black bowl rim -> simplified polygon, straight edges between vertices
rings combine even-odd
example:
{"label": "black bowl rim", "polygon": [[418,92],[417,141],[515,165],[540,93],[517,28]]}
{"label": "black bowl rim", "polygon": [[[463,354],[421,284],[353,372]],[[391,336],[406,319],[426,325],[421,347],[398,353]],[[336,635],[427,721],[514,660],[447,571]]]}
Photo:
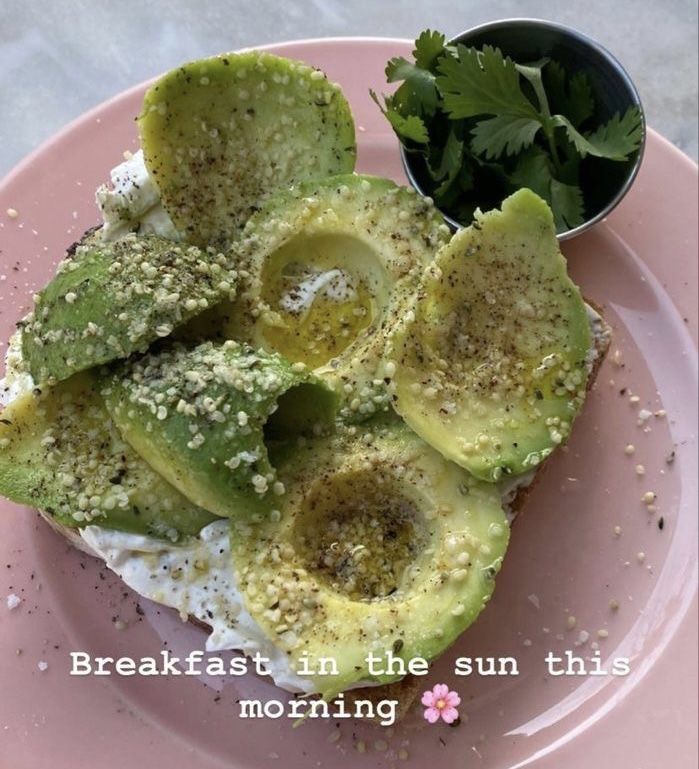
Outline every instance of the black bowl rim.
{"label": "black bowl rim", "polygon": [[[565,36],[574,38],[601,54],[609,66],[624,84],[631,94],[632,102],[640,110],[642,132],[641,141],[636,159],[620,188],[604,209],[574,228],[558,234],[558,239],[562,241],[572,238],[587,230],[608,216],[618,205],[630,189],[638,174],[645,151],[647,132],[647,125],[645,111],[636,86],[626,70],[616,57],[604,46],[592,38],[576,29],[560,23],[542,19],[523,17],[515,17],[486,22],[463,31],[449,40],[448,44],[462,43],[467,38],[473,35],[515,25],[519,26],[544,28],[561,33]],[[423,196],[430,197],[418,183],[410,167],[409,155],[399,141],[400,158],[405,172],[412,186]],[[441,211],[446,222],[456,231],[466,226]]]}

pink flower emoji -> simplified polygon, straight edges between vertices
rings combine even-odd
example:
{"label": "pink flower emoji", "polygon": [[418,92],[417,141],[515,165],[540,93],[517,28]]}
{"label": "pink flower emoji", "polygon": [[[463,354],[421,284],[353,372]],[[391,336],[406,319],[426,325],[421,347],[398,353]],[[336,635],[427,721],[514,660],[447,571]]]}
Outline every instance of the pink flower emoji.
{"label": "pink flower emoji", "polygon": [[444,684],[436,684],[431,691],[426,691],[422,696],[421,702],[425,706],[424,717],[429,723],[435,723],[441,718],[445,723],[450,724],[454,723],[459,717],[457,707],[461,702],[459,695],[454,691],[450,691],[448,686]]}

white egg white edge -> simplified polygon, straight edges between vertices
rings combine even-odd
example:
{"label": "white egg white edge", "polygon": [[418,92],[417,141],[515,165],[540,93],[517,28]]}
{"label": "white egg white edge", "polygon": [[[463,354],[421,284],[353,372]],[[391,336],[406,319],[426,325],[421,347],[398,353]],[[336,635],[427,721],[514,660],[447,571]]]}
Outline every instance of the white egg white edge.
{"label": "white egg white edge", "polygon": [[[295,672],[287,655],[272,642],[247,610],[237,583],[230,550],[228,520],[217,520],[203,528],[197,537],[190,538],[185,544],[175,544],[151,537],[90,525],[78,530],[87,547],[140,596],[177,610],[184,621],[192,616],[212,628],[205,645],[206,652],[236,650],[250,656],[257,653],[269,660],[267,670],[277,686],[290,692],[309,694],[314,692],[313,682]],[[111,187],[102,184],[96,192],[96,201],[103,218],[101,233],[104,240],[116,240],[131,231],[179,240],[180,236],[161,204],[157,190],[145,168],[143,154],[140,149],[111,171]],[[10,340],[5,358],[6,372],[0,383],[0,405],[4,406],[35,387],[31,376],[23,370],[20,333],[16,332]],[[510,521],[514,518],[513,503],[519,490],[530,485],[536,473],[536,469],[503,483],[503,505]],[[594,344],[588,357],[589,370],[594,366],[600,336],[604,334],[604,325],[598,313],[586,304]],[[368,681],[356,683],[356,687],[379,685]]]}

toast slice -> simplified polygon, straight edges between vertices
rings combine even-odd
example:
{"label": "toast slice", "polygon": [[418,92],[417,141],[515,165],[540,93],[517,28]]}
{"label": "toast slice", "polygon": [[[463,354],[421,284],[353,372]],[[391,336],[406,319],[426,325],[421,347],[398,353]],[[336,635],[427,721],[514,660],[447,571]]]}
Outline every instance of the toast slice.
{"label": "toast slice", "polygon": [[[384,685],[358,688],[345,692],[345,699],[351,703],[358,699],[369,700],[374,703],[388,699],[397,701],[396,719],[404,717],[411,708],[421,687],[420,679],[410,675],[399,681]],[[588,393],[593,386],[611,343],[611,329],[604,319],[600,308],[586,300],[587,304],[598,314],[593,322],[595,355],[587,385]],[[513,497],[506,505],[514,521],[522,512],[528,497],[535,485],[541,481],[547,461],[538,466],[534,476],[528,484],[518,487]],[[71,544],[83,552],[94,557],[99,557],[82,538],[76,529],[66,527],[58,523],[48,514],[41,513],[52,528],[69,540]],[[209,631],[212,629],[204,623],[190,618],[193,623]]]}

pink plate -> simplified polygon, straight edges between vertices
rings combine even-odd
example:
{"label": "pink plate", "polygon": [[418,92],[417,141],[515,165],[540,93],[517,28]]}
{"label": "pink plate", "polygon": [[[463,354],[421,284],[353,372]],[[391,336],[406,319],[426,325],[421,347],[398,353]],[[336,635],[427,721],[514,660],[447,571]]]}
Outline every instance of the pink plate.
{"label": "pink plate", "polygon": [[[69,677],[69,650],[84,650],[96,655],[137,657],[203,647],[204,634],[169,611],[139,599],[94,560],[72,549],[31,511],[3,502],[0,520],[0,763],[3,769],[150,766],[185,767],[353,767],[426,766],[513,769],[517,767],[607,767],[655,769],[692,767],[696,753],[697,393],[697,166],[652,131],[635,188],[606,222],[564,246],[573,276],[588,297],[601,306],[616,332],[611,352],[567,449],[557,454],[518,522],[494,598],[481,619],[433,668],[423,688],[444,680],[461,693],[461,723],[456,727],[427,724],[418,708],[393,729],[348,720],[307,722],[295,729],[289,720],[240,720],[236,700],[250,697],[279,698],[278,690],[252,674],[242,679]],[[20,165],[0,186],[0,339],[7,340],[15,323],[29,308],[32,292],[49,278],[64,249],[98,219],[92,193],[126,149],[137,148],[135,124],[144,88],[142,84],[84,115]],[[385,89],[383,71],[387,58],[409,54],[410,44],[398,40],[342,39],[299,42],[272,47],[275,52],[321,67],[346,90],[358,125],[359,169],[403,181],[396,141],[367,91]],[[590,657],[598,645],[604,669],[616,658],[630,658],[629,676],[550,676],[543,661],[547,651]],[[455,677],[452,673],[456,656],[510,656],[519,661],[518,677]],[[649,513],[640,498],[649,489],[657,494],[657,512]],[[14,611],[5,608],[5,595],[14,593],[24,600]],[[640,409],[667,412],[638,424]],[[625,455],[626,444],[636,445],[634,456]],[[126,629],[115,629],[116,618],[128,623]]]}

